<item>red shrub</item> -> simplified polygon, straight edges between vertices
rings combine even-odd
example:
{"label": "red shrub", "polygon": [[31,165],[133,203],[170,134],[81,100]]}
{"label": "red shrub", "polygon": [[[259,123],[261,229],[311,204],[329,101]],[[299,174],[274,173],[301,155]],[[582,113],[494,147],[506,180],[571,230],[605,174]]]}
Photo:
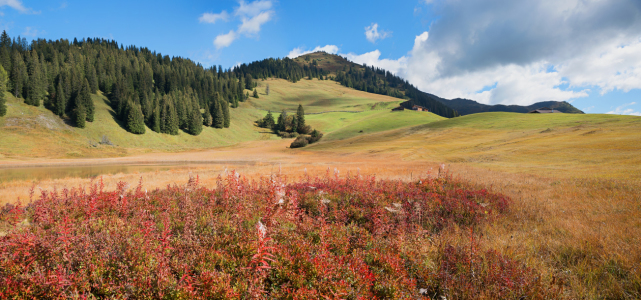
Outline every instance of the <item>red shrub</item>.
{"label": "red shrub", "polygon": [[490,295],[514,297],[533,294],[536,275],[533,271],[515,272],[518,264],[492,252],[474,259],[483,265],[486,281],[479,283],[464,276],[468,270],[457,265],[469,255],[454,248],[445,248],[439,265],[426,262],[437,259],[419,251],[416,242],[427,235],[436,233],[453,224],[463,227],[474,226],[505,211],[510,201],[504,196],[470,188],[446,178],[426,179],[412,183],[354,178],[315,178],[285,185],[279,177],[252,182],[232,172],[213,189],[198,186],[198,178],[193,178],[185,185],[147,192],[140,185],[128,193],[128,184],[121,183],[115,191],[105,192],[101,184],[92,187],[42,193],[41,197],[26,208],[12,207],[0,214],[0,222],[10,226],[8,234],[0,239],[0,298],[50,298],[89,297],[238,299],[251,297],[297,299],[339,298],[346,299],[389,298],[399,299],[424,297],[426,293],[460,295],[463,299],[471,295],[459,288]]}

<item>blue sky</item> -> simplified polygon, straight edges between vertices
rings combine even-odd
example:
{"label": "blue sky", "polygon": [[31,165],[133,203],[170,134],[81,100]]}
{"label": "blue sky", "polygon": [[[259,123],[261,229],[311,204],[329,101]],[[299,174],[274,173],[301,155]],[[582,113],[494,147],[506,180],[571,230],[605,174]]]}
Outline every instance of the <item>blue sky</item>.
{"label": "blue sky", "polygon": [[380,66],[404,77],[424,91],[448,98],[462,97],[490,104],[527,104],[548,100],[564,100],[589,113],[613,113],[641,115],[641,0],[521,0],[468,0],[350,1],[294,1],[276,0],[238,1],[231,0],[207,1],[40,1],[0,0],[0,27],[13,36],[46,39],[96,37],[114,39],[121,44],[143,46],[171,56],[183,56],[199,62],[206,66],[221,64],[224,68],[269,57],[293,56],[316,49],[322,49],[345,56],[356,62]]}

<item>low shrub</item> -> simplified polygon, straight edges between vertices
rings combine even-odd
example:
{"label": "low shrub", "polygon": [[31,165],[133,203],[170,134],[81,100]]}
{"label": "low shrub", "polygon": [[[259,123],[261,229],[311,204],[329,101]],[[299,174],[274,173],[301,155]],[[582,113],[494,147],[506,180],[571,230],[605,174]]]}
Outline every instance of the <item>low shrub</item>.
{"label": "low shrub", "polygon": [[307,146],[309,144],[307,136],[299,136],[290,144],[290,148],[299,148]]}
{"label": "low shrub", "polygon": [[417,299],[444,296],[448,299],[505,298],[531,298],[532,294],[549,295],[549,288],[540,284],[539,275],[518,262],[491,251],[479,255],[477,250],[445,246],[436,255],[422,244],[446,227],[472,228],[501,216],[509,208],[510,200],[502,195],[476,189],[447,177],[423,179],[417,182],[379,181],[374,178],[346,177],[307,178],[290,183],[277,176],[251,182],[232,171],[214,187],[201,187],[196,176],[186,184],[148,191],[140,184],[131,191],[126,183],[119,183],[115,191],[105,191],[101,182],[91,187],[46,191],[28,206],[7,206],[0,212],[0,227],[5,233],[0,239],[0,298],[130,298],[257,299]]}

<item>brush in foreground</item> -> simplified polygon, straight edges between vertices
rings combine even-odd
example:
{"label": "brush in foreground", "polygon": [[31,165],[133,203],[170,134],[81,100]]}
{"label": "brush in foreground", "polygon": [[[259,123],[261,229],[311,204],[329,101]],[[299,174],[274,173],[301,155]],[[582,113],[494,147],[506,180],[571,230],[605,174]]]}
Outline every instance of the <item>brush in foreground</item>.
{"label": "brush in foreground", "polygon": [[[212,188],[199,186],[197,177],[184,186],[169,186],[165,189],[148,192],[140,185],[132,191],[122,182],[115,191],[104,191],[100,183],[88,188],[46,192],[26,207],[6,206],[0,217],[0,229],[6,231],[0,239],[0,298],[43,298],[94,297],[107,298],[308,299],[435,298],[445,296],[449,299],[496,298],[553,298],[558,291],[543,281],[538,272],[493,250],[482,250],[474,240],[474,229],[508,211],[510,200],[501,195],[473,188],[447,177],[424,179],[416,182],[378,181],[373,178],[347,177],[306,178],[290,183],[278,176],[254,182],[232,172]],[[472,232],[470,246],[435,243],[441,233],[457,227]]]}

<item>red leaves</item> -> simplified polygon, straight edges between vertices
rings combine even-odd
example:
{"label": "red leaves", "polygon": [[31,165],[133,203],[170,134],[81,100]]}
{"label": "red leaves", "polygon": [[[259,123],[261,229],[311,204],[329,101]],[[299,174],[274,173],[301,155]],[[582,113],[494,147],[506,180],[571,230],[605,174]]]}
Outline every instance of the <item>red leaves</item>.
{"label": "red leaves", "polygon": [[[142,179],[132,192],[127,183],[119,183],[115,191],[103,191],[102,179],[86,193],[83,188],[43,194],[27,208],[9,207],[0,214],[0,224],[11,224],[7,235],[0,238],[0,298],[58,298],[94,296],[100,298],[260,298],[321,299],[422,298],[421,289],[443,293],[467,287],[504,295],[528,294],[534,272],[518,270],[520,265],[493,252],[480,256],[445,247],[440,265],[429,264],[430,256],[415,242],[455,224],[459,227],[475,226],[498,216],[508,208],[509,201],[506,197],[483,190],[475,190],[444,176],[412,183],[356,177],[340,178],[337,170],[331,173],[325,178],[309,178],[288,184],[279,176],[252,183],[232,170],[214,189],[199,186],[199,177],[191,177],[187,184],[149,192],[142,187]],[[479,264],[492,266],[484,285],[474,285],[461,274],[460,264],[477,272]]]}

